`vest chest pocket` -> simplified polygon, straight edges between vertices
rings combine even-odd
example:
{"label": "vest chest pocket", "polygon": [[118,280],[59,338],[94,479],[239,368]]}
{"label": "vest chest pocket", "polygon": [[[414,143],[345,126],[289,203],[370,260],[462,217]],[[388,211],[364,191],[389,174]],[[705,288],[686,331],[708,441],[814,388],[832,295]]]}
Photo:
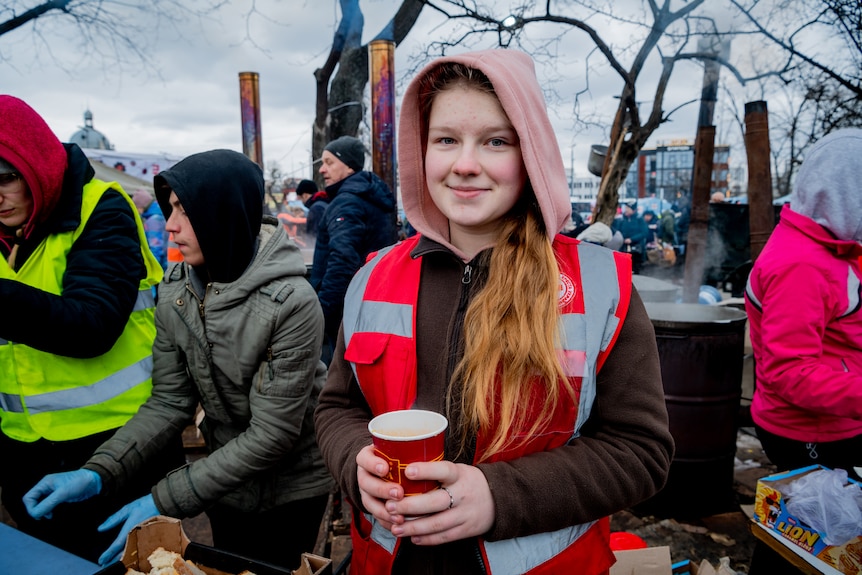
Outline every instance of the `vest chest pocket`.
{"label": "vest chest pocket", "polygon": [[345,351],[345,359],[351,363],[363,393],[372,409],[376,413],[409,408],[414,402],[416,390],[416,360],[411,339],[394,335],[375,332],[359,332],[353,334]]}

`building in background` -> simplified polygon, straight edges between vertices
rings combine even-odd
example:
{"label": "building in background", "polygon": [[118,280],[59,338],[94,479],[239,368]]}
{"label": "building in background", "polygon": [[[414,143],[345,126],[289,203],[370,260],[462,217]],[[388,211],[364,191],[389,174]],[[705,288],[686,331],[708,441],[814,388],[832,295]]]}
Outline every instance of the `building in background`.
{"label": "building in background", "polygon": [[69,141],[70,143],[74,143],[84,149],[91,149],[112,150],[113,147],[107,137],[99,131],[94,128],[93,117],[92,113],[89,109],[84,112],[84,126],[74,133]]}
{"label": "building in background", "polygon": [[573,169],[566,169],[570,192],[570,200],[573,212],[581,213],[582,220],[589,221],[589,215],[595,206],[598,193],[601,181],[599,177],[591,175],[581,176],[575,176]]}
{"label": "building in background", "polygon": [[567,170],[569,178],[570,192],[570,197],[572,202],[595,202],[600,187],[601,179],[598,177],[590,175],[586,176],[573,176],[570,170]]}
{"label": "building in background", "polygon": [[[626,179],[619,191],[619,200],[623,203],[637,202],[639,215],[647,208],[659,214],[675,205],[677,209],[684,205],[690,205],[690,201],[694,167],[694,144],[684,139],[661,143],[653,149],[642,149],[637,159],[630,168]],[[730,166],[730,145],[716,145],[714,151],[712,178],[710,195],[718,190],[726,198],[745,197],[745,168]],[[572,169],[566,169],[573,212],[580,212],[582,216],[592,211],[595,205],[601,179],[595,175],[576,176]]]}
{"label": "building in background", "polygon": [[[625,184],[624,198],[647,198],[654,197],[675,204],[681,196],[690,197],[693,177],[695,152],[694,145],[687,140],[673,140],[666,144],[661,144],[652,149],[643,149],[630,168]],[[738,181],[731,187],[730,147],[726,145],[716,145],[714,150],[712,180],[710,194],[719,191],[726,197],[740,193]]]}

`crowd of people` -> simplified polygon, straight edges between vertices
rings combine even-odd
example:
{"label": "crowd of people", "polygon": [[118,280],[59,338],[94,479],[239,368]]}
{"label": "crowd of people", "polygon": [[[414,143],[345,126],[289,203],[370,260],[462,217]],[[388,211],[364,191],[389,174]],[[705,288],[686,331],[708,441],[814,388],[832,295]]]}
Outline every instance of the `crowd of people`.
{"label": "crowd of people", "polygon": [[[574,231],[565,170],[531,57],[517,50],[487,50],[437,58],[416,74],[403,95],[397,150],[406,233],[398,233],[395,194],[365,163],[368,151],[359,139],[345,135],[326,144],[319,169],[325,189],[306,179],[285,198],[278,217],[267,215],[262,168],[237,151],[211,150],[192,155],[154,177],[152,194],[100,181],[76,144],[62,144],[35,110],[13,96],[0,96],[0,294],[9,311],[0,319],[0,450],[9,465],[0,466],[1,502],[21,530],[103,566],[119,559],[128,529],[155,514],[184,518],[206,513],[218,548],[294,570],[314,545],[330,494],[337,491],[352,508],[352,574],[607,573],[612,563],[609,516],[654,496],[666,482],[674,452],[652,324],[632,280],[650,243],[672,241],[661,217],[642,218],[627,208],[614,228],[598,223]],[[859,297],[862,227],[840,198],[861,173],[848,154],[862,152],[859,130],[825,141],[814,156],[832,159],[801,168],[799,193],[753,271],[747,298],[759,380],[752,413],[770,457],[789,466],[814,460],[838,466],[857,466],[862,428],[862,324]],[[410,464],[404,472],[412,479],[437,481],[442,488],[406,498],[402,486],[387,480],[390,463],[374,452],[367,424],[378,413],[410,408],[438,411],[449,419],[443,460]],[[204,436],[208,456],[186,462],[181,432],[194,423]],[[784,310],[801,302],[808,315],[805,343],[789,344],[799,332]],[[790,242],[813,261],[808,267],[774,263]],[[305,237],[315,239],[310,278],[300,251]],[[794,272],[816,283],[803,297],[792,285]],[[181,252],[181,261],[168,261],[165,247]]]}

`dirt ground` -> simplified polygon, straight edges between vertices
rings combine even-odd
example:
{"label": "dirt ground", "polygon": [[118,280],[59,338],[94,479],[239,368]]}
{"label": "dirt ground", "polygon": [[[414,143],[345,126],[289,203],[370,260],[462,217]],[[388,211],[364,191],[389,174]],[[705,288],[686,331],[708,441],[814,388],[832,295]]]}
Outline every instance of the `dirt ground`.
{"label": "dirt ground", "polygon": [[698,565],[705,559],[717,568],[722,557],[728,557],[732,568],[738,573],[748,574],[755,540],[749,529],[757,480],[776,471],[765,456],[753,430],[743,427],[738,432],[737,451],[734,468],[733,497],[726,512],[695,519],[640,515],[630,510],[620,512],[612,516],[611,530],[631,532],[641,537],[650,546],[669,546],[672,564],[688,560]]}

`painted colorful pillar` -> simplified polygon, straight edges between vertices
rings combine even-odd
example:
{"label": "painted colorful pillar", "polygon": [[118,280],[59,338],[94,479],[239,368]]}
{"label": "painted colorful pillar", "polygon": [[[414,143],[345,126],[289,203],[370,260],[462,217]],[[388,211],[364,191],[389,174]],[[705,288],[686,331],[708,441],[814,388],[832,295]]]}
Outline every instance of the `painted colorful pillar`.
{"label": "painted colorful pillar", "polygon": [[394,42],[389,40],[374,40],[369,43],[369,50],[372,120],[372,149],[373,171],[389,185],[391,191],[397,198],[396,177],[395,113]]}
{"label": "painted colorful pillar", "polygon": [[261,135],[260,104],[259,99],[259,76],[257,72],[239,72],[239,78],[243,153],[263,168],[263,161]]}

